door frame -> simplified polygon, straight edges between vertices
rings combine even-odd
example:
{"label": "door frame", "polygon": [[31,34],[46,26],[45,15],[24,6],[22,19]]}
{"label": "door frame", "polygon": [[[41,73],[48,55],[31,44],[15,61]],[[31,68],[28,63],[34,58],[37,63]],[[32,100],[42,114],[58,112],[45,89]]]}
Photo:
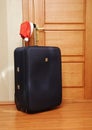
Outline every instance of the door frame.
{"label": "door frame", "polygon": [[86,0],[86,34],[85,49],[85,99],[92,99],[92,68],[91,70],[92,64],[92,0]]}

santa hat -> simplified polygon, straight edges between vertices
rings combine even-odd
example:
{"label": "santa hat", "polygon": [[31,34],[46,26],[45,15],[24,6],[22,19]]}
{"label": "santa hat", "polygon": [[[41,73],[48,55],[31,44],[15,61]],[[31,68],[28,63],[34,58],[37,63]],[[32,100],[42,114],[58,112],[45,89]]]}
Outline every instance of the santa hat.
{"label": "santa hat", "polygon": [[20,29],[20,33],[21,37],[25,40],[24,41],[28,42],[31,37],[33,32],[33,28],[34,26],[32,22],[25,21],[27,22],[23,22],[21,25]]}

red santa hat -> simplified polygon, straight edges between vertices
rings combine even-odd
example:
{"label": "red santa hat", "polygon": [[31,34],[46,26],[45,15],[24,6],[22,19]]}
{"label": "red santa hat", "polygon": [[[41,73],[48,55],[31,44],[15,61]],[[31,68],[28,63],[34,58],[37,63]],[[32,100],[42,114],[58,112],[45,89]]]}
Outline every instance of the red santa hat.
{"label": "red santa hat", "polygon": [[25,40],[24,41],[28,42],[32,35],[33,31],[33,27],[34,27],[32,22],[25,21],[27,22],[23,22],[21,25],[20,29],[20,33],[21,37]]}

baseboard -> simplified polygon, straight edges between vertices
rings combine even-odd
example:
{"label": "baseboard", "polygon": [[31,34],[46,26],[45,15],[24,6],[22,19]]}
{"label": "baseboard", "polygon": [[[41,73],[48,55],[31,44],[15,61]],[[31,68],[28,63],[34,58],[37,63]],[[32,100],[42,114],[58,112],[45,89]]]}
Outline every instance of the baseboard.
{"label": "baseboard", "polygon": [[[81,100],[69,99],[63,99],[63,103],[92,103],[92,99]],[[0,105],[14,105],[16,103],[13,101],[0,101]]]}
{"label": "baseboard", "polygon": [[63,102],[66,103],[92,103],[92,99],[84,99],[86,100],[82,99],[81,100],[79,99],[80,100],[73,99],[63,99]]}
{"label": "baseboard", "polygon": [[16,103],[13,101],[0,101],[0,105],[14,105]]}

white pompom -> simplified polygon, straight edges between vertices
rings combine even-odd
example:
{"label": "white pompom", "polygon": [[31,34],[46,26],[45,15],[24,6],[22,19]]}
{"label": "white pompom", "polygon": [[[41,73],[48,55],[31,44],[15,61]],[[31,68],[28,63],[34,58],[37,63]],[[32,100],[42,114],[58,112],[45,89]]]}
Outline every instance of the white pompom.
{"label": "white pompom", "polygon": [[30,41],[29,40],[29,38],[25,37],[24,40],[26,42]]}

